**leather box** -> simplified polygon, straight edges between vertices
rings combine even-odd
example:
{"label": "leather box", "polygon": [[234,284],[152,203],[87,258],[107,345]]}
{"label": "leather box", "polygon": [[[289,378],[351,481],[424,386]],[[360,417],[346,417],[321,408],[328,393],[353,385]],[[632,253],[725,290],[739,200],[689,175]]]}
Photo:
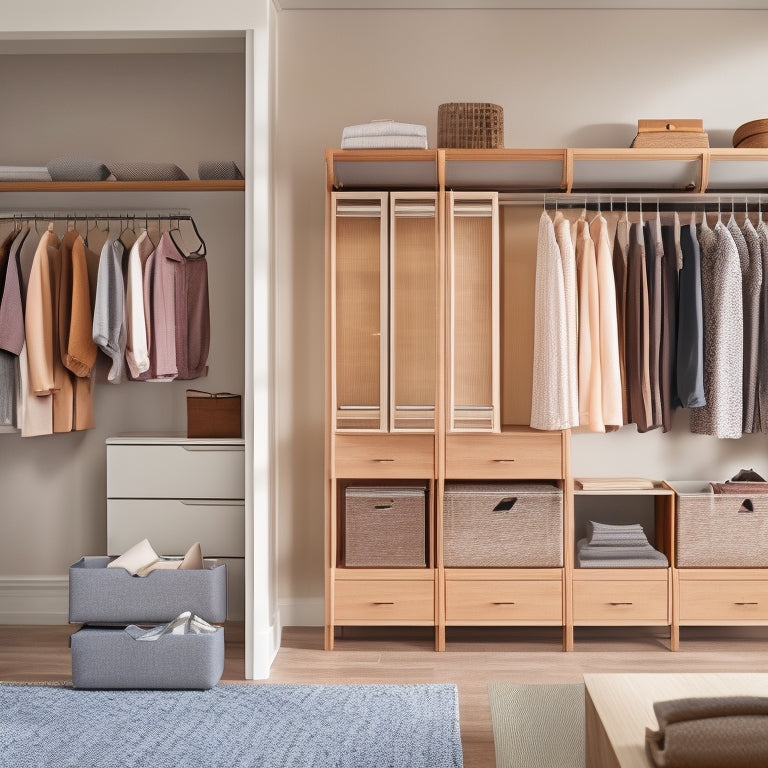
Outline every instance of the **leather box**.
{"label": "leather box", "polygon": [[238,438],[242,437],[241,418],[241,396],[228,393],[210,393],[194,390],[187,390],[187,438]]}

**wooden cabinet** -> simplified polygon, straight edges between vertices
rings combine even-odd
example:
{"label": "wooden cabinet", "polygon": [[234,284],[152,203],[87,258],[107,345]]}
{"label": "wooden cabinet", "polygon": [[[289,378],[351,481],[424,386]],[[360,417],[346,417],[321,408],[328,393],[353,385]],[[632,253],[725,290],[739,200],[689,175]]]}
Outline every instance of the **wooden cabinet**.
{"label": "wooden cabinet", "polygon": [[676,574],[676,589],[678,605],[679,626],[758,625],[768,624],[768,573],[762,569],[677,569]]}

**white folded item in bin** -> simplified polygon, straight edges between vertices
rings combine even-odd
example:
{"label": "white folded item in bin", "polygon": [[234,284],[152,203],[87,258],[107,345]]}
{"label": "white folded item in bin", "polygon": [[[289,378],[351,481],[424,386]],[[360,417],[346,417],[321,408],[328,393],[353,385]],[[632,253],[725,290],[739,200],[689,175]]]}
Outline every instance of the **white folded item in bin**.
{"label": "white folded item in bin", "polygon": [[169,623],[149,629],[143,629],[135,625],[126,626],[126,632],[136,640],[145,641],[153,641],[167,634],[179,635],[192,634],[210,634],[216,632],[216,628],[198,616],[193,614],[189,611],[184,611]]}

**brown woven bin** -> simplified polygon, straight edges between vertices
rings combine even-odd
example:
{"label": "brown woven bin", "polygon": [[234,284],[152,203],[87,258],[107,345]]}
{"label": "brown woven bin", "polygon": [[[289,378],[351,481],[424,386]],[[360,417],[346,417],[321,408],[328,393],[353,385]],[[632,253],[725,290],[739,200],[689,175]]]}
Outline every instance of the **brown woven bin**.
{"label": "brown woven bin", "polygon": [[438,107],[438,148],[464,148],[475,149],[502,148],[504,144],[504,128],[503,107],[490,103],[444,103]]}

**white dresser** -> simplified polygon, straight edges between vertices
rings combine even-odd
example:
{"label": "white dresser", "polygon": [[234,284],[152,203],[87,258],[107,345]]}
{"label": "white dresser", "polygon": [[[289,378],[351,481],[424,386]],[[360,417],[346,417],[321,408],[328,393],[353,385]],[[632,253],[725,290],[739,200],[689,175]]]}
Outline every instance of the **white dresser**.
{"label": "white dresser", "polygon": [[157,553],[166,556],[183,555],[191,544],[199,540],[204,557],[221,559],[228,566],[228,619],[241,621],[244,617],[244,550],[245,544],[244,521],[244,439],[191,439],[178,435],[162,433],[127,433],[107,438],[107,555],[118,556],[142,539],[147,538]]}

